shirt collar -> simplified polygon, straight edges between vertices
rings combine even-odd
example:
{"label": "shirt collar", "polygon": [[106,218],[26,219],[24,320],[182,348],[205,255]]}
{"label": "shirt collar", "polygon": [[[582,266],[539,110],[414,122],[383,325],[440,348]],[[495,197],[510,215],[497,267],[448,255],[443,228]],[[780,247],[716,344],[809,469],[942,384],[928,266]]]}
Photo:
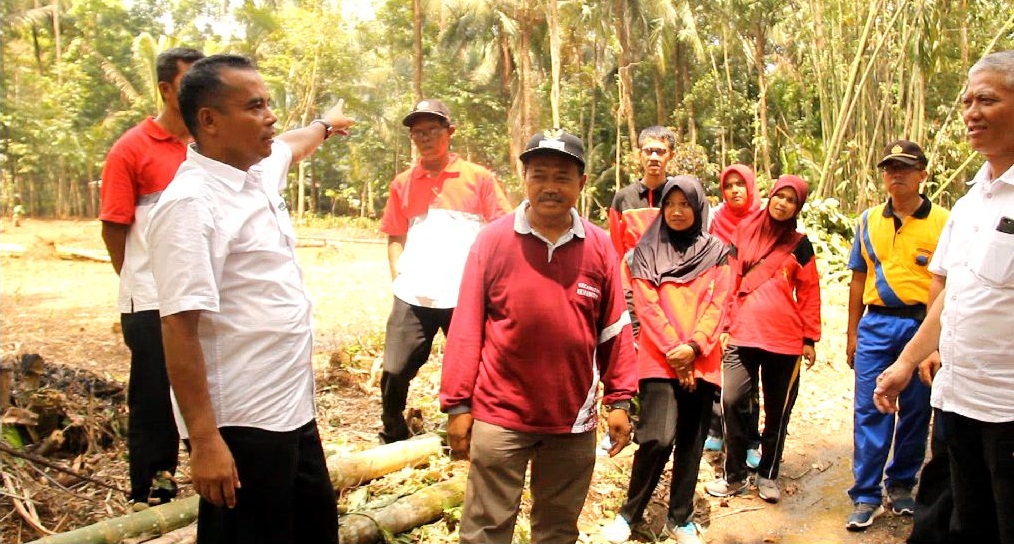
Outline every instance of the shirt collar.
{"label": "shirt collar", "polygon": [[[932,204],[928,198],[924,195],[920,195],[921,200],[921,204],[910,216],[917,219],[924,219],[928,217],[932,207]],[[893,217],[894,213],[893,202],[891,198],[889,198],[884,208],[883,213],[883,217]]]}
{"label": "shirt collar", "polygon": [[[458,161],[459,156],[454,153],[450,153],[448,163],[437,177],[441,178],[448,177],[452,177],[460,175],[460,171]],[[413,180],[424,178],[428,176],[428,171],[422,167],[421,163],[417,162],[413,168],[411,174]]]}
{"label": "shirt collar", "polygon": [[[983,164],[971,181],[967,182],[969,186],[974,185],[980,182],[987,184],[991,183],[990,177],[991,169],[989,162]],[[1001,181],[1010,185],[1014,185],[1014,164],[1008,170],[994,180],[992,181]]]}
{"label": "shirt collar", "polygon": [[[525,212],[530,205],[529,201],[525,200],[515,209],[514,230],[519,234],[532,234],[533,230]],[[580,238],[585,238],[585,229],[580,217],[575,208],[571,208],[570,213],[572,220],[571,232],[576,236]]]}
{"label": "shirt collar", "polygon": [[187,154],[187,160],[195,163],[213,176],[223,181],[228,187],[237,192],[241,190],[250,175],[259,177],[260,173],[260,165],[254,165],[247,173],[241,170],[211,158],[205,156],[198,152],[195,143],[188,145]]}
{"label": "shirt collar", "polygon": [[154,117],[149,116],[142,122],[142,130],[150,137],[156,140],[162,141],[175,140],[179,140],[175,136],[167,132],[156,122]]}

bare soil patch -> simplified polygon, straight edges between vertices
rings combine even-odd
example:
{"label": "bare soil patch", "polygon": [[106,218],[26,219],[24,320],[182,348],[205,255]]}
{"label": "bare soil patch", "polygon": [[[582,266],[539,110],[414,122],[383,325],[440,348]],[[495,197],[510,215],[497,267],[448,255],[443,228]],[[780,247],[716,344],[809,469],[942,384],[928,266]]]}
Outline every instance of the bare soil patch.
{"label": "bare soil patch", "polygon": [[[784,492],[781,504],[769,505],[753,494],[728,500],[699,497],[698,504],[708,543],[875,543],[904,542],[911,520],[885,514],[866,533],[847,533],[843,525],[852,507],[845,492],[851,484],[853,375],[844,362],[844,331],[848,286],[837,283],[824,288],[824,340],[818,344],[818,364],[803,373],[779,481]],[[48,363],[85,369],[105,379],[126,382],[130,357],[122,343],[115,304],[117,279],[109,263],[61,260],[54,251],[57,244],[101,251],[98,221],[24,221],[18,229],[4,221],[0,243],[25,245],[24,255],[0,257],[0,315],[2,354],[40,353]],[[374,238],[362,243],[343,241],[296,251],[314,299],[319,419],[324,440],[330,450],[361,450],[375,445],[379,422],[379,392],[370,375],[382,352],[383,331],[391,301],[385,246]],[[19,478],[19,493],[30,494],[45,528],[63,531],[127,512],[125,496],[94,484],[62,479],[62,489],[51,480],[55,472],[0,455],[0,471]],[[630,448],[615,459],[601,459],[582,518],[585,542],[602,542],[598,528],[611,519],[625,496],[632,452]],[[119,434],[108,449],[56,460],[83,473],[122,488],[127,486],[124,437]],[[420,430],[435,430],[444,420],[435,404],[440,365],[429,363],[411,389],[410,404],[420,412],[416,420]],[[9,496],[0,495],[0,542],[28,542],[41,536],[14,511]],[[346,508],[398,487],[414,476],[407,474],[394,475],[374,485],[374,490],[346,492],[340,500]],[[455,541],[450,522],[416,530],[400,539],[417,542]],[[701,481],[709,480],[719,459],[713,457],[702,464]],[[185,453],[181,451],[180,479],[185,493],[189,493]],[[651,516],[660,515],[668,490],[661,486]],[[443,463],[436,469],[445,473],[464,470],[463,466]],[[521,516],[519,541],[524,541],[526,517]],[[328,232],[302,231],[313,236],[329,238]],[[434,478],[432,469],[421,478]]]}

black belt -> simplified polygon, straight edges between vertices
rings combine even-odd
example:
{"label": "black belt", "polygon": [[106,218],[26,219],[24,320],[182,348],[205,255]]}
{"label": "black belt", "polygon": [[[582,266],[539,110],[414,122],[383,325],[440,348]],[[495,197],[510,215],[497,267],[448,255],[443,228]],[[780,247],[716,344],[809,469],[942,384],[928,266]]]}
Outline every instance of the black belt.
{"label": "black belt", "polygon": [[927,309],[924,304],[917,304],[913,305],[900,307],[889,307],[872,305],[868,306],[868,310],[872,313],[896,317],[913,318],[913,319],[922,320],[925,318]]}

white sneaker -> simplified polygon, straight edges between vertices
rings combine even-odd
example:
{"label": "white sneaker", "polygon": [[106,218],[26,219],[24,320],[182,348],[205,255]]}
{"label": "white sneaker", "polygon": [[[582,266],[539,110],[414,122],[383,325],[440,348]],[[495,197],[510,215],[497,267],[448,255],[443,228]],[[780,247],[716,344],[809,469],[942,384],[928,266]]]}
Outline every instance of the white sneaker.
{"label": "white sneaker", "polygon": [[704,544],[700,529],[697,524],[691,521],[686,524],[671,530],[667,525],[664,530],[671,538],[675,540],[677,544]]}
{"label": "white sneaker", "polygon": [[617,515],[614,520],[603,527],[600,534],[609,542],[613,544],[621,544],[627,542],[631,535],[631,530],[627,521],[622,516]]}

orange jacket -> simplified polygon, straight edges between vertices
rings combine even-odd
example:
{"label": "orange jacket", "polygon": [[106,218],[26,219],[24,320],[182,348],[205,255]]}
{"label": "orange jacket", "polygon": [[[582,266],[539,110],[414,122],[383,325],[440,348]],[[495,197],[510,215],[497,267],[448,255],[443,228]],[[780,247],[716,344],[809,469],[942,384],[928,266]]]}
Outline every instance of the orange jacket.
{"label": "orange jacket", "polygon": [[732,270],[726,263],[722,263],[688,283],[682,284],[665,281],[660,287],[644,279],[636,278],[632,280],[634,308],[641,325],[639,340],[638,362],[640,379],[657,378],[676,379],[675,371],[667,364],[665,355],[677,346],[694,341],[701,351],[694,364],[694,376],[720,386],[722,351],[719,345],[719,336],[724,328],[724,310],[727,306],[732,280]]}

